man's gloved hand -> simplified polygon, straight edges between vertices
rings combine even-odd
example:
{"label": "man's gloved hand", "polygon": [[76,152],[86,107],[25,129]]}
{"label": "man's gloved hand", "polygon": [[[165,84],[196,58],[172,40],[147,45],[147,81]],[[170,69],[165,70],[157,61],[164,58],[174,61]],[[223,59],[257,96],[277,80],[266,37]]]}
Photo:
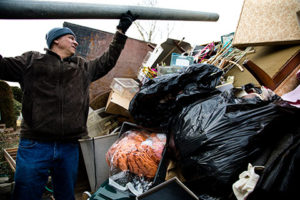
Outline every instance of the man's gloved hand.
{"label": "man's gloved hand", "polygon": [[117,29],[121,30],[124,34],[125,34],[128,28],[129,28],[133,21],[135,21],[138,17],[138,15],[134,15],[129,11],[126,12],[128,13],[123,13],[121,16],[119,23],[117,27]]}

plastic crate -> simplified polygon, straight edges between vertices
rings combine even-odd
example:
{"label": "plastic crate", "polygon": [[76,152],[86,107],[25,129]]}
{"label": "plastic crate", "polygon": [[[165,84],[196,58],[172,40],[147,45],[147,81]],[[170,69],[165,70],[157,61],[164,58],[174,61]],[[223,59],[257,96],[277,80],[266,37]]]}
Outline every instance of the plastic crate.
{"label": "plastic crate", "polygon": [[181,200],[199,200],[199,198],[187,187],[176,177],[174,177],[152,188],[143,194],[136,197],[136,200],[155,200],[159,199],[163,197],[164,199]]}
{"label": "plastic crate", "polygon": [[108,179],[107,179],[89,199],[90,200],[108,200],[106,199],[113,200],[136,200],[135,195],[132,194],[128,192],[124,192],[117,189],[112,186],[109,185],[109,183]]}
{"label": "plastic crate", "polygon": [[131,98],[135,95],[136,91],[137,93],[139,89],[139,84],[134,79],[130,78],[114,78],[110,86],[112,90],[119,94],[120,95],[124,97]]}

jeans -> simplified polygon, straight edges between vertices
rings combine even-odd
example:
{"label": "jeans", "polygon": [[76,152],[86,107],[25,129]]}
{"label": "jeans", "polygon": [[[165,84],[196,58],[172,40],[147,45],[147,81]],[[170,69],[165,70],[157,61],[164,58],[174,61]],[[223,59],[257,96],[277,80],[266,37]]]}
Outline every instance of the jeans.
{"label": "jeans", "polygon": [[79,155],[79,144],[74,142],[44,142],[27,139],[22,138],[20,141],[16,161],[15,184],[12,199],[15,200],[41,200],[44,191],[50,174],[54,193],[55,200],[74,200],[74,188],[77,176]]}

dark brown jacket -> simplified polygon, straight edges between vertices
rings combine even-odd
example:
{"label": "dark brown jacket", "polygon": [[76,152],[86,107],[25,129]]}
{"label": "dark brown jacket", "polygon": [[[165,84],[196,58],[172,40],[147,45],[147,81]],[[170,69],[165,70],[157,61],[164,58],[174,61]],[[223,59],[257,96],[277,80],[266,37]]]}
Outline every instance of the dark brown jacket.
{"label": "dark brown jacket", "polygon": [[32,139],[57,141],[62,140],[75,140],[87,134],[86,124],[89,106],[89,87],[90,83],[100,78],[106,74],[114,67],[125,44],[127,37],[117,31],[106,53],[92,61],[88,61],[81,57],[75,56],[61,60],[57,54],[49,50],[44,54],[37,52],[27,52],[20,56],[12,58],[2,58],[0,62],[0,79],[10,81],[19,82],[23,91],[22,114],[24,118],[21,129],[21,137]]}

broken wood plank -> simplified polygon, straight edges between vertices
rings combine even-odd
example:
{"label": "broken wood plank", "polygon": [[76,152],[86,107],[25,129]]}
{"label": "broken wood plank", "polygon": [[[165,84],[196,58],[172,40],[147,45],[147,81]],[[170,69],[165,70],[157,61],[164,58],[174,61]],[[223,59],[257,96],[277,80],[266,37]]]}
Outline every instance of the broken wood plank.
{"label": "broken wood plank", "polygon": [[[16,166],[16,153],[18,148],[6,148],[8,149],[4,149],[4,156],[12,170],[15,172]],[[11,153],[14,153],[15,154],[13,158],[11,155]]]}

